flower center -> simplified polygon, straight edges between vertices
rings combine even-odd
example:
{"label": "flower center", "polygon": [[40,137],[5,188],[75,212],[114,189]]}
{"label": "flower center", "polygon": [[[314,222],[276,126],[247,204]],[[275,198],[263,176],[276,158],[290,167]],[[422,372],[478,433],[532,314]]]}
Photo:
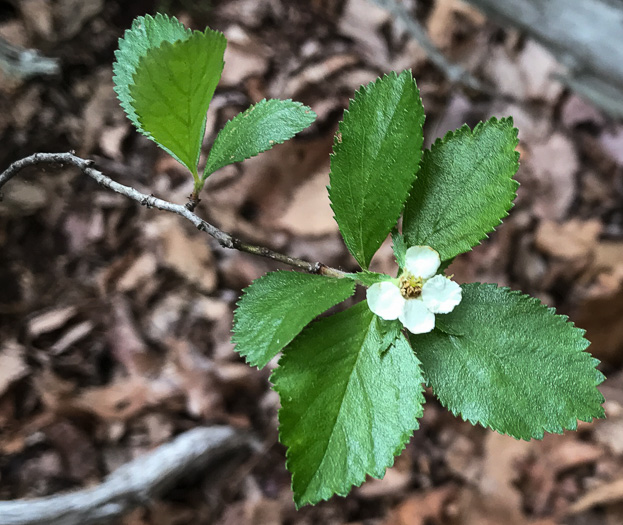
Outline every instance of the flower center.
{"label": "flower center", "polygon": [[421,277],[416,277],[411,274],[405,271],[399,278],[399,286],[402,296],[406,299],[413,299],[418,297],[421,295],[423,280]]}

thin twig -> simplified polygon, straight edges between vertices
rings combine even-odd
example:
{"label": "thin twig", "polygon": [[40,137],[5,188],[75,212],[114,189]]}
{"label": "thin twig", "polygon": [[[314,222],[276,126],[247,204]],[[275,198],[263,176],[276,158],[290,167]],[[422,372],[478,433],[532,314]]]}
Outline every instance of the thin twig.
{"label": "thin twig", "polygon": [[4,70],[11,75],[22,78],[27,78],[38,75],[55,75],[60,72],[60,68],[58,59],[45,57],[35,50],[22,48],[11,44],[2,38],[0,38],[0,69]]}
{"label": "thin twig", "polygon": [[249,244],[219,229],[201,218],[183,205],[175,204],[150,195],[144,194],[133,188],[116,182],[93,167],[93,160],[86,160],[76,156],[72,153],[37,153],[12,163],[0,176],[0,190],[11,179],[25,168],[42,164],[49,164],[60,165],[69,164],[77,167],[86,175],[92,178],[101,185],[133,200],[144,206],[174,213],[190,221],[196,228],[209,234],[223,247],[261,256],[277,261],[313,274],[319,274],[332,277],[341,278],[348,276],[345,272],[329,267],[319,262],[314,263],[279,253],[265,247]]}
{"label": "thin twig", "polygon": [[460,65],[450,63],[442,52],[433,43],[422,26],[408,11],[404,6],[395,0],[368,0],[372,3],[386,10],[396,19],[403,23],[408,33],[422,48],[426,53],[428,57],[445,75],[451,83],[458,83],[475,90],[485,93],[490,94],[491,90],[467,71]]}
{"label": "thin twig", "polygon": [[200,472],[216,461],[236,456],[255,447],[251,439],[233,428],[225,426],[196,428],[186,432],[172,441],[124,465],[112,473],[98,486],[70,493],[31,500],[0,502],[0,524],[5,525],[91,525],[111,522],[139,505],[146,504],[170,490],[180,478],[192,472]]}

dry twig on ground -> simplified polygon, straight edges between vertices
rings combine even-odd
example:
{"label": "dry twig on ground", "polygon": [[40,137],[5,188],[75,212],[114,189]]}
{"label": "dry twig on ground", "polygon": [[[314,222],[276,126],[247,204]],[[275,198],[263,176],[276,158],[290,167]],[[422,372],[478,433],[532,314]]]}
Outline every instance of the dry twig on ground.
{"label": "dry twig on ground", "polygon": [[161,446],[155,450],[128,463],[111,474],[98,486],[72,493],[31,500],[0,502],[0,518],[2,525],[91,525],[110,522],[136,507],[162,495],[181,478],[189,473],[201,471],[218,460],[237,455],[251,448],[252,444],[249,438],[235,429],[225,426],[197,428],[180,435],[170,443]]}
{"label": "dry twig on ground", "polygon": [[22,78],[27,78],[38,75],[55,75],[60,72],[60,68],[58,59],[45,57],[35,50],[18,47],[11,44],[2,38],[0,38],[0,69],[4,70],[11,75]]}
{"label": "dry twig on ground", "polygon": [[370,0],[370,2],[388,11],[393,17],[404,25],[408,33],[422,48],[426,53],[431,62],[440,69],[451,83],[457,83],[469,88],[489,94],[494,94],[491,89],[486,86],[458,64],[452,64],[438,48],[433,43],[422,26],[415,17],[412,16],[404,6],[395,0]]}

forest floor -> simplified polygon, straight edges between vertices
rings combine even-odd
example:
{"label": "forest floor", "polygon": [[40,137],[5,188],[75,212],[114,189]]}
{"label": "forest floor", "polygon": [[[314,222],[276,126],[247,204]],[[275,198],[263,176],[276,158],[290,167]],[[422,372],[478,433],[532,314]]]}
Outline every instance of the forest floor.
{"label": "forest floor", "polygon": [[[215,476],[191,480],[117,521],[121,525],[244,524],[494,525],[623,524],[623,127],[557,83],[558,65],[543,48],[455,0],[422,0],[413,11],[442,52],[493,88],[495,96],[451,85],[415,42],[383,10],[364,0],[320,0],[134,1],[25,0],[0,2],[0,35],[13,44],[32,47],[61,60],[60,75],[21,81],[0,75],[0,172],[15,160],[35,152],[76,151],[117,181],[182,204],[193,187],[182,167],[133,130],[113,93],[112,66],[117,40],[137,15],[166,11],[196,29],[208,26],[223,31],[229,40],[224,73],[208,116],[206,147],[226,121],[252,103],[269,97],[300,100],[318,113],[317,123],[293,140],[240,165],[224,168],[210,179],[197,213],[222,229],[255,244],[350,271],[356,266],[342,243],[327,197],[329,158],[337,123],[355,90],[385,72],[412,68],[427,112],[426,145],[450,130],[494,116],[513,116],[519,130],[521,159],[518,199],[508,219],[485,243],[455,261],[450,270],[459,282],[493,282],[534,295],[584,328],[607,379],[602,387],[608,419],[579,425],[578,431],[525,443],[466,423],[446,412],[428,391],[421,427],[383,480],[370,480],[347,496],[295,511],[282,447],[277,440],[278,395],[270,389],[269,371],[250,368],[235,354],[230,338],[233,309],[243,287],[278,264],[221,247],[178,217],[142,207],[103,188],[72,168],[32,169],[7,184],[0,207],[0,501],[38,497],[93,485],[122,465],[195,426],[219,423],[250,431],[262,444],[262,451]],[[378,271],[394,272],[390,246],[385,244],[374,263]]]}

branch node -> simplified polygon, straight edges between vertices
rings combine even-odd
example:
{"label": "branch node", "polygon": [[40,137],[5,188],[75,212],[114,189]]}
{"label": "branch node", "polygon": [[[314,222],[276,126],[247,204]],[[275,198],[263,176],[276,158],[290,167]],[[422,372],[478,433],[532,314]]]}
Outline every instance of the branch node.
{"label": "branch node", "polygon": [[155,197],[152,193],[150,195],[144,198],[139,203],[149,209],[153,208],[155,205]]}
{"label": "branch node", "polygon": [[184,204],[185,208],[192,212],[194,212],[194,211],[201,200],[194,193],[188,196],[189,201]]}

